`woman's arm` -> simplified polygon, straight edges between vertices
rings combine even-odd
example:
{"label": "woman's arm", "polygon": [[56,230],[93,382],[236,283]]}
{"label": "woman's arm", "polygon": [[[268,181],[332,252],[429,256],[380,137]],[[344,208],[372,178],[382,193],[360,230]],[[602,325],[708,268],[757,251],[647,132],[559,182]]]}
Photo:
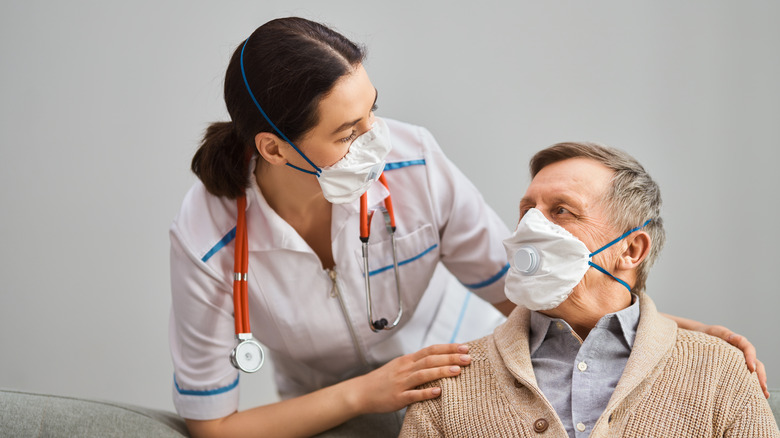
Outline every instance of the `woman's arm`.
{"label": "woman's arm", "polygon": [[415,389],[420,385],[440,378],[458,375],[462,366],[467,366],[472,359],[467,354],[469,346],[461,344],[444,344],[427,347],[417,352],[394,359],[378,369],[366,374],[299,397],[235,413],[219,419],[205,421],[195,420],[186,420],[189,431],[195,437],[252,437],[271,436],[275,437],[308,436],[325,431],[362,414],[396,411],[412,403],[437,397],[441,392],[440,388]]}
{"label": "woman's arm", "polygon": [[726,327],[718,325],[709,325],[693,320],[666,314],[662,314],[667,318],[671,319],[677,323],[678,327],[689,330],[702,332],[722,339],[740,349],[745,356],[745,360],[749,371],[757,373],[760,384],[766,398],[770,398],[767,385],[767,379],[765,367],[761,361],[757,359],[756,351],[753,345],[743,336],[735,333]]}

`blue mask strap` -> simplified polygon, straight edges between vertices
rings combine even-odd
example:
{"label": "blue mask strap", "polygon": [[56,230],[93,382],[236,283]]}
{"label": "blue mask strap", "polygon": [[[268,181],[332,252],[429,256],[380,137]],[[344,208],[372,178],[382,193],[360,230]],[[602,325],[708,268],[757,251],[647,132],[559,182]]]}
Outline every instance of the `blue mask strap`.
{"label": "blue mask strap", "polygon": [[[643,228],[652,221],[649,219],[641,225],[630,230],[626,232],[620,236],[589,255],[590,258],[598,254],[626,237],[632,233]],[[589,261],[588,264],[596,269],[601,272],[609,276],[620,283],[630,291],[631,291],[631,287],[624,281],[616,277],[603,268],[597,265],[591,261]]]}
{"label": "blue mask strap", "polygon": [[603,268],[590,261],[589,260],[588,264],[596,269],[601,272],[609,276],[621,284],[628,289],[629,292],[631,292],[631,287],[624,281],[616,277],[607,271]]}
{"label": "blue mask strap", "polygon": [[634,228],[626,232],[619,237],[610,242],[594,252],[590,254],[591,258],[606,249],[623,239],[632,233],[645,227],[649,223],[652,221],[649,218],[643,225]]}
{"label": "blue mask strap", "polygon": [[244,51],[249,39],[248,37],[241,49],[240,64],[243,79],[248,92],[252,100],[265,119],[277,133],[301,155],[316,171],[312,171],[306,170],[286,162],[287,165],[303,172],[311,174],[319,177],[321,169],[317,166],[297,147],[284,135],[270,119],[260,105],[254,95],[248,82],[244,67]]}

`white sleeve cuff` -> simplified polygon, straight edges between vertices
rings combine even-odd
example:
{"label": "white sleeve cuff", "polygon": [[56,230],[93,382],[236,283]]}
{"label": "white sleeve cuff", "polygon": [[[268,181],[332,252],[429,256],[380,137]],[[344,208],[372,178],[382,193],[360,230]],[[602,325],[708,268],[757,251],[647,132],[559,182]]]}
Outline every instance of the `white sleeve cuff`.
{"label": "white sleeve cuff", "polygon": [[229,415],[237,411],[239,402],[238,378],[231,384],[224,387],[211,390],[189,390],[180,388],[174,377],[173,390],[173,401],[179,416],[187,419],[200,420],[211,420],[221,418]]}

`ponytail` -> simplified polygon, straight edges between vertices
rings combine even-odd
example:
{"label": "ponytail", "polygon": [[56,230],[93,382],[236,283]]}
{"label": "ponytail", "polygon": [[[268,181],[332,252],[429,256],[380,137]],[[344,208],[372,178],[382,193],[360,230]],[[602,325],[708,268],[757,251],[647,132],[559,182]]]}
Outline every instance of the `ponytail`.
{"label": "ponytail", "polygon": [[248,39],[236,48],[227,67],[224,88],[224,98],[231,122],[212,123],[206,131],[202,142],[191,163],[191,168],[212,195],[233,198],[241,196],[249,185],[248,159],[254,151],[254,140],[257,133],[276,131],[257,109],[262,104],[263,111],[284,135],[296,142],[318,122],[317,108],[322,97],[328,94],[336,82],[351,71],[350,67],[361,63],[365,55],[363,49],[335,31],[319,23],[296,17],[274,19],[257,28]]}
{"label": "ponytail", "polygon": [[193,157],[191,164],[191,169],[204,184],[208,192],[216,196],[223,196],[231,199],[235,199],[244,194],[246,188],[249,184],[247,162],[247,146],[242,142],[237,133],[232,122],[217,122],[211,124],[207,129],[199,148]]}

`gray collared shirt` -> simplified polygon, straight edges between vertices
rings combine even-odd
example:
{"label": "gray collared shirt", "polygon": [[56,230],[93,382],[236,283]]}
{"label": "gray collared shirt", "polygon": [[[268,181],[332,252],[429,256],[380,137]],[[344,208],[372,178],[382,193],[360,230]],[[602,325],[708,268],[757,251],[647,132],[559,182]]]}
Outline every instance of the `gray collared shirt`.
{"label": "gray collared shirt", "polygon": [[638,296],[632,294],[632,305],[620,311],[602,316],[583,342],[565,320],[549,317],[537,312],[531,312],[529,347],[535,376],[539,387],[554,408],[571,438],[588,437],[597,420],[604,410],[622,374],[632,349],[640,316]]}

